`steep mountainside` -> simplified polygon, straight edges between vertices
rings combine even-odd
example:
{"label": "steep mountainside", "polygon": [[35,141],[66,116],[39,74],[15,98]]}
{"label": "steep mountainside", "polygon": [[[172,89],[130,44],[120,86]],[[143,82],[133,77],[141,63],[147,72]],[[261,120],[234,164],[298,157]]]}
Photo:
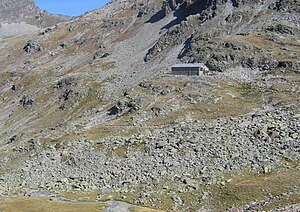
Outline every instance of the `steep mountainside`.
{"label": "steep mountainside", "polygon": [[[255,5],[252,1],[192,1],[181,4],[175,12],[177,18],[174,22],[169,24],[166,28],[173,27],[158,42],[148,53],[144,60],[148,60],[179,40],[186,41],[185,46],[179,56],[183,61],[196,62],[205,62],[211,70],[221,71],[240,65],[244,67],[267,69],[275,68],[279,66],[283,63],[289,63],[295,70],[299,68],[299,44],[297,40],[299,37],[299,19],[300,3],[297,1],[257,1]],[[174,2],[170,1],[162,10],[167,11],[171,10],[166,8],[174,8]],[[284,50],[280,51],[283,45],[291,47]]]}
{"label": "steep mountainside", "polygon": [[6,36],[17,35],[27,32],[33,31],[37,29],[37,27],[49,27],[54,25],[60,22],[69,20],[70,18],[65,16],[59,15],[49,15],[46,11],[42,11],[35,5],[34,0],[2,0],[0,3],[0,37]]}
{"label": "steep mountainside", "polygon": [[[7,210],[17,206],[20,201],[33,201],[32,196],[43,202],[43,196],[59,202],[73,203],[67,199],[76,199],[83,204],[87,197],[93,203],[105,202],[117,211],[122,207],[126,209],[139,205],[169,211],[219,211],[268,210],[279,208],[283,210],[299,210],[300,196],[300,133],[300,104],[300,3],[295,0],[136,0],[113,0],[104,7],[72,20],[22,36],[0,39],[0,196],[0,210]],[[180,62],[203,62],[209,70],[205,74],[195,77],[170,75],[170,66]],[[21,16],[8,12],[2,17],[6,20],[33,20],[27,9],[41,13],[32,3],[27,2]],[[46,22],[34,16],[34,22],[46,26]],[[19,197],[10,200],[13,195]]]}

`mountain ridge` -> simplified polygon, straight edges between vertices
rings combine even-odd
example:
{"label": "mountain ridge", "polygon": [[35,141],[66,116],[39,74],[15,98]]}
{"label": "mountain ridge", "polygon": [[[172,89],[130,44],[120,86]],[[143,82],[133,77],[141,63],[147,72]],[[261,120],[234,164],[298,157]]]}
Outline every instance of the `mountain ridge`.
{"label": "mountain ridge", "polygon": [[26,0],[18,1],[14,0],[6,1],[5,0],[0,3],[0,22],[1,26],[0,31],[0,36],[12,36],[20,34],[23,32],[30,32],[35,31],[39,28],[51,27],[60,22],[70,20],[70,17],[62,15],[58,15],[50,14],[45,11],[40,10],[35,4],[33,0]]}

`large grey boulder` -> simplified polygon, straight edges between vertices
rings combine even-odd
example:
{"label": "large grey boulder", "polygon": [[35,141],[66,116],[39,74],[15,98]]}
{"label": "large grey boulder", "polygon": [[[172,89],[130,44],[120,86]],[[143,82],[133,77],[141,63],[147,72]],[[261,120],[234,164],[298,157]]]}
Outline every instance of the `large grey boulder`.
{"label": "large grey boulder", "polygon": [[29,40],[23,48],[25,52],[30,53],[31,53],[39,51],[43,51],[43,49],[41,45],[41,44],[36,41],[34,41],[30,40],[30,42]]}

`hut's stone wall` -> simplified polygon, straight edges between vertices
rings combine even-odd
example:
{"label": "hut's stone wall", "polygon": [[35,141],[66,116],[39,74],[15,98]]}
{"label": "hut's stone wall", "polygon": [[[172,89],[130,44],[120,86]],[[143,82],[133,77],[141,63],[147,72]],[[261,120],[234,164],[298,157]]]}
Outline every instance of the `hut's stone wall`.
{"label": "hut's stone wall", "polygon": [[182,75],[193,76],[200,75],[200,67],[172,67],[172,74],[177,75]]}

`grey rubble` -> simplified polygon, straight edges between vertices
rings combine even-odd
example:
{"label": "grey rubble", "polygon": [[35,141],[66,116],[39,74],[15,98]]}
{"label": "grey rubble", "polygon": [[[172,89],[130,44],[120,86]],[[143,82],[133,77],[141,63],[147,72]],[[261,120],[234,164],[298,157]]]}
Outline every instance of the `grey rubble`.
{"label": "grey rubble", "polygon": [[[277,171],[276,166],[283,158],[294,161],[300,159],[299,131],[300,127],[300,118],[294,118],[294,113],[278,110],[273,111],[263,111],[235,118],[221,118],[211,121],[202,121],[182,122],[160,129],[151,130],[129,138],[115,137],[97,141],[90,141],[83,139],[76,141],[52,145],[46,150],[39,152],[40,144],[32,143],[25,149],[17,146],[14,151],[15,158],[24,153],[34,155],[31,159],[24,161],[18,170],[8,173],[1,177],[1,194],[10,193],[20,189],[49,190],[54,192],[75,190],[82,191],[88,191],[99,189],[112,192],[116,191],[125,195],[129,192],[134,192],[139,184],[140,193],[146,192],[161,184],[166,179],[170,180],[176,187],[175,192],[182,192],[196,189],[200,186],[213,184],[222,179],[223,173],[248,168],[255,173],[266,173]],[[126,146],[128,147],[123,156],[119,156],[113,153],[111,156],[107,156],[107,151]],[[144,145],[144,151],[138,152],[134,151],[136,145]],[[95,147],[99,144],[103,145],[102,149],[95,151]],[[147,198],[142,200],[147,203]]]}

